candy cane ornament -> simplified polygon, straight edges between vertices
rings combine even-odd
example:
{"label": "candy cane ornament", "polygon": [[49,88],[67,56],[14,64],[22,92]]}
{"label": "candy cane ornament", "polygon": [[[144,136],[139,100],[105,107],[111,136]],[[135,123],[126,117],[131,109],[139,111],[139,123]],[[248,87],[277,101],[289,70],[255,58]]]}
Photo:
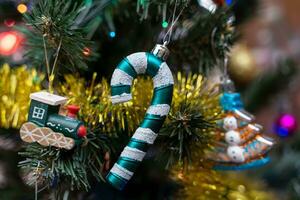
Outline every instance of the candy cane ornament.
{"label": "candy cane ornament", "polygon": [[153,144],[164,121],[169,112],[173,94],[173,88],[174,82],[172,74],[166,62],[165,61],[169,53],[169,51],[165,45],[156,45],[156,46],[151,53],[141,52],[131,54],[121,61],[114,72],[111,81],[111,99],[113,104],[125,102],[131,100],[132,98],[130,91],[133,80],[140,74],[145,74],[152,77],[154,85],[154,91],[151,103],[142,122],[130,140],[127,146],[125,147],[118,160],[114,165],[106,177],[108,182],[114,187],[120,190],[122,190],[133,175],[138,166],[145,156],[150,144]]}

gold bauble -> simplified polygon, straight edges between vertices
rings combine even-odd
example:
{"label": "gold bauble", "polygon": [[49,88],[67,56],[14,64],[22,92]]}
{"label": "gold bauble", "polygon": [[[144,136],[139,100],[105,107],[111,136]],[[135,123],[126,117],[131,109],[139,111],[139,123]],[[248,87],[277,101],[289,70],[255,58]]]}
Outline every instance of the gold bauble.
{"label": "gold bauble", "polygon": [[256,64],[254,56],[248,47],[244,44],[239,44],[235,46],[234,46],[232,50],[229,62],[229,72],[233,80],[237,81],[237,82],[245,84],[248,83],[254,79],[257,75],[259,71]]}

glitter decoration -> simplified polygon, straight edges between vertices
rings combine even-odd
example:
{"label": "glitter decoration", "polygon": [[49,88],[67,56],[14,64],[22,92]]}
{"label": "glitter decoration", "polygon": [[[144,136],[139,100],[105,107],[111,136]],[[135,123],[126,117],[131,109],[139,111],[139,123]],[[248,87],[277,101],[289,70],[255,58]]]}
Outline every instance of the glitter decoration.
{"label": "glitter decoration", "polygon": [[172,175],[173,179],[180,182],[183,186],[181,190],[177,193],[177,197],[174,199],[199,200],[205,200],[209,199],[218,200],[225,200],[223,199],[232,200],[250,200],[254,199],[265,200],[276,199],[273,193],[265,189],[265,185],[263,183],[246,176],[242,174],[232,173],[228,173],[224,174],[208,169],[210,166],[200,167],[195,164],[194,166],[183,172],[181,169],[177,169],[173,170]]}
{"label": "glitter decoration", "polygon": [[0,84],[0,92],[1,96],[0,103],[0,114],[1,112],[0,120],[0,127],[5,128],[18,128],[27,120],[27,116],[29,105],[29,97],[30,93],[41,90],[41,82],[44,78],[44,74],[39,74],[36,70],[32,69],[28,70],[26,66],[23,66],[12,69],[8,64],[4,64],[0,70],[0,77],[1,75]]}
{"label": "glitter decoration", "polygon": [[[91,130],[99,130],[108,133],[113,133],[117,131],[126,129],[130,132],[133,133],[140,123],[146,111],[152,96],[153,91],[153,86],[149,78],[143,77],[139,77],[133,81],[132,94],[132,101],[121,104],[117,104],[113,106],[109,98],[110,94],[110,87],[108,82],[105,78],[96,83],[97,74],[95,72],[89,84],[85,79],[73,74],[65,75],[65,81],[59,84],[56,89],[59,95],[68,96],[68,104],[74,104],[80,106],[79,118],[90,126]],[[209,84],[200,74],[190,74],[187,76],[178,73],[175,80],[172,105],[170,112],[175,113],[179,110],[182,102],[187,101],[193,106],[201,106],[203,112],[203,116],[208,120],[213,120],[218,117],[222,111],[219,105],[219,98],[217,90],[209,89]],[[165,122],[168,123],[168,118]]]}

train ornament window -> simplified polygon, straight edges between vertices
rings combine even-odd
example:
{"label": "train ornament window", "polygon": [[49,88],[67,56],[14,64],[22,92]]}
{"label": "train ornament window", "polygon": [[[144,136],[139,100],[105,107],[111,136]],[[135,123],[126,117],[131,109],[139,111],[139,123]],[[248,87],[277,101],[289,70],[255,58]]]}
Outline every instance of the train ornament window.
{"label": "train ornament window", "polygon": [[43,119],[45,113],[45,109],[40,108],[36,107],[35,106],[33,112],[32,117],[38,119]]}

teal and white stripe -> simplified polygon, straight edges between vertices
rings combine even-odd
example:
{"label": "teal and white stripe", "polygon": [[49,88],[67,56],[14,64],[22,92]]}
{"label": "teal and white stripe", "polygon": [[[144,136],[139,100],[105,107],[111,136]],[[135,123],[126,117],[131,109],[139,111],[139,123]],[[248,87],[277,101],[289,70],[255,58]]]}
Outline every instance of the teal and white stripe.
{"label": "teal and white stripe", "polygon": [[121,154],[121,157],[125,157],[130,158],[137,161],[142,161],[146,153],[138,149],[130,147],[127,146],[127,148],[126,146]]}
{"label": "teal and white stripe", "polygon": [[128,56],[120,62],[117,68],[114,72],[111,81],[111,86],[112,94],[111,99],[114,104],[128,101],[132,99],[131,92],[132,81],[140,74],[146,74],[152,77],[154,86],[154,92],[151,104],[147,111],[143,121],[140,126],[136,131],[126,147],[125,147],[118,160],[107,176],[107,181],[111,183],[114,187],[121,190],[131,178],[139,164],[144,158],[149,147],[149,145],[153,144],[164,121],[169,112],[172,99],[174,82],[172,74],[167,64],[159,58],[150,53],[141,52],[139,53],[135,53]]}
{"label": "teal and white stripe", "polygon": [[150,128],[143,128],[139,127],[135,132],[133,136],[131,137],[134,139],[142,141],[145,143],[149,144],[153,144],[157,136],[157,134],[153,132]]}

